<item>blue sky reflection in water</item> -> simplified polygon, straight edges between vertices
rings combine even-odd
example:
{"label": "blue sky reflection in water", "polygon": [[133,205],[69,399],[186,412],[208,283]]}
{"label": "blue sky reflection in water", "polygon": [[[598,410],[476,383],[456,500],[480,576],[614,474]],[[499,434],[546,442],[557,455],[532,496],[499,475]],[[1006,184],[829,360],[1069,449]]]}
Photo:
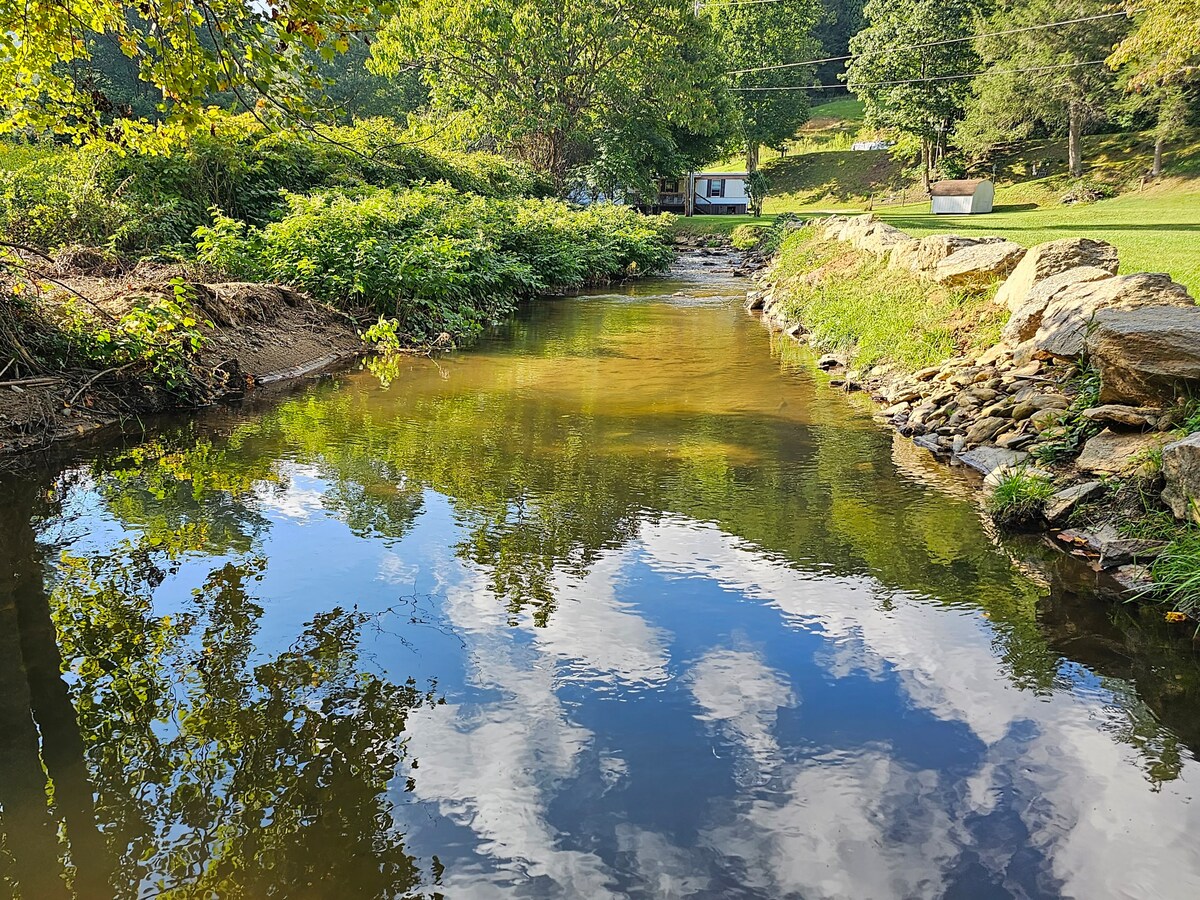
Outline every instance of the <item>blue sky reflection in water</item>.
{"label": "blue sky reflection in water", "polygon": [[[740,309],[741,284],[713,267],[619,292],[536,304],[469,353],[403,361],[389,373],[352,372],[276,400],[185,422],[70,467],[53,482],[50,506],[25,491],[53,586],[49,600],[105,849],[92,872],[122,896],[503,897],[1198,897],[1200,812],[1194,799],[1200,677],[1195,656],[1152,617],[1095,604],[1069,578],[1050,587],[989,540],[961,486],[825,384]],[[36,848],[12,817],[38,805],[9,790],[0,877],[18,885]],[[1009,548],[1026,563],[1042,560],[1035,546]]]}

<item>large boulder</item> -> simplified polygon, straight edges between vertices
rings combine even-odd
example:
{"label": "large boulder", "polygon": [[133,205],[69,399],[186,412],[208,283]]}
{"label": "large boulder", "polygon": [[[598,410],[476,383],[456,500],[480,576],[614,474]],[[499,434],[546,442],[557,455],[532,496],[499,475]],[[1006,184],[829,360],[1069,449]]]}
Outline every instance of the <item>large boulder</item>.
{"label": "large boulder", "polygon": [[996,241],[964,247],[952,253],[937,264],[932,273],[933,280],[945,285],[983,284],[998,278],[1006,277],[1019,262],[1026,252],[1024,248],[1012,241]]}
{"label": "large boulder", "polygon": [[978,246],[984,244],[999,243],[1002,239],[995,237],[969,237],[958,235],[940,235],[931,235],[921,239],[914,253],[913,271],[932,272],[942,260],[965,248]]}
{"label": "large boulder", "polygon": [[1194,302],[1183,286],[1174,282],[1165,274],[1139,273],[1073,284],[1063,289],[1045,309],[1037,332],[1032,340],[1037,350],[1061,359],[1077,359],[1083,352],[1088,331],[1099,311],[1108,309],[1131,310],[1147,306],[1195,307]]}
{"label": "large boulder", "polygon": [[995,302],[1007,306],[1014,313],[1025,304],[1033,287],[1042,280],[1079,267],[1092,267],[1104,270],[1110,275],[1116,274],[1118,263],[1117,249],[1106,242],[1085,238],[1067,238],[1040,244],[1030,248],[997,292]]}
{"label": "large boulder", "polygon": [[921,241],[912,237],[907,240],[897,243],[892,247],[888,262],[889,268],[897,268],[915,272],[920,270],[920,257]]}
{"label": "large boulder", "polygon": [[[1003,341],[1010,346],[1015,346],[1034,337],[1041,325],[1045,310],[1066,288],[1079,283],[1095,281],[1111,277],[1113,272],[1094,266],[1079,266],[1047,277],[1037,282],[1028,292],[1024,303],[1014,310],[1002,333]],[[1016,271],[1006,284],[1016,275]]]}
{"label": "large boulder", "polygon": [[893,226],[883,222],[877,222],[869,227],[855,234],[852,238],[852,244],[858,249],[880,256],[886,255],[891,251],[892,247],[909,240],[908,235]]}
{"label": "large boulder", "polygon": [[831,215],[820,223],[819,228],[820,237],[825,240],[835,240],[839,239],[840,233],[849,221],[849,217],[841,215]]}
{"label": "large boulder", "polygon": [[836,232],[836,238],[841,241],[852,242],[859,235],[865,232],[879,221],[874,214],[865,214],[846,218]]}
{"label": "large boulder", "polygon": [[1200,431],[1179,441],[1163,446],[1163,473],[1166,483],[1162,496],[1177,518],[1200,523]]}
{"label": "large boulder", "polygon": [[1101,374],[1101,402],[1146,404],[1172,399],[1188,390],[1200,387],[1200,306],[1146,306],[1135,309],[1106,309],[1097,313],[1086,344],[1091,361]]}

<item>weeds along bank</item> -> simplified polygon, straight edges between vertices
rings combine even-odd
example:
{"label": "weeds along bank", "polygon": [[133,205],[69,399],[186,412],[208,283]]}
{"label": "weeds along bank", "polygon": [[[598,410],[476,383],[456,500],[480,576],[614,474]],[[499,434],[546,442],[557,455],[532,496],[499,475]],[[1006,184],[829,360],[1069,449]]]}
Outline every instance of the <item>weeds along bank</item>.
{"label": "weeds along bank", "polygon": [[50,436],[78,432],[148,411],[201,404],[271,376],[299,371],[364,349],[360,333],[384,349],[463,343],[531,296],[665,269],[672,255],[669,221],[605,204],[581,210],[542,196],[544,185],[518,167],[485,153],[448,156],[404,146],[388,125],[377,123],[341,130],[345,146],[312,143],[233,128],[200,137],[176,156],[132,158],[98,145],[76,150],[2,145],[8,166],[0,176],[0,450],[35,445]]}
{"label": "weeds along bank", "polygon": [[1103,241],[1073,238],[1025,248],[999,238],[938,235],[916,240],[868,215],[810,222],[782,221],[761,234],[758,251],[773,257],[747,301],[774,325],[825,353],[816,363],[848,390],[867,390],[883,407],[876,416],[940,457],[980,472],[987,509],[1004,527],[1047,529],[1065,549],[1089,558],[1126,590],[1167,602],[1172,617],[1200,619],[1200,308],[1182,286],[1161,274],[1117,275],[1118,251]]}

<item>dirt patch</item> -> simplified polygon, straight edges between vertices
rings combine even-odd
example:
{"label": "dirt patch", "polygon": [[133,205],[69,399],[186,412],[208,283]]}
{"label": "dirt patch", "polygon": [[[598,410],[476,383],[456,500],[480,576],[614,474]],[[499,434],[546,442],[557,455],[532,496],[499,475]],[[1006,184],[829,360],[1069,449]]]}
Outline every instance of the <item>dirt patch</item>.
{"label": "dirt patch", "polygon": [[[52,320],[55,309],[72,297],[83,297],[96,315],[117,318],[129,311],[139,298],[174,296],[173,279],[184,279],[189,297],[199,314],[213,325],[201,329],[205,339],[198,366],[209,385],[202,403],[252,392],[257,385],[314,372],[362,352],[355,323],[346,315],[289,288],[272,284],[192,280],[198,273],[177,267],[142,265],[127,273],[83,274],[80,269],[96,272],[100,265],[80,266],[71,274],[61,273],[38,301]],[[118,371],[81,371],[36,372],[24,377],[0,376],[0,454],[34,448],[59,439],[83,435],[150,413],[194,406],[136,376]]]}

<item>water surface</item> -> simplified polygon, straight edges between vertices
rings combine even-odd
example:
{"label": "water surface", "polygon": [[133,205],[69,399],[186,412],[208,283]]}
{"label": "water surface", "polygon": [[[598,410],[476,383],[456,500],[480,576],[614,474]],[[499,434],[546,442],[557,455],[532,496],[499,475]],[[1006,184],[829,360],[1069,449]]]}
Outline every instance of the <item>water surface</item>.
{"label": "water surface", "polygon": [[1025,542],[1002,547],[987,536],[968,489],[815,375],[800,349],[776,340],[740,309],[743,284],[709,265],[611,293],[536,303],[469,352],[348,373],[272,398],[157,427],[146,436],[0,479],[0,884],[15,897],[429,898],[1197,897],[1200,893],[1198,778],[1200,669],[1187,639],[1149,615],[1092,599],[1087,574]]}

